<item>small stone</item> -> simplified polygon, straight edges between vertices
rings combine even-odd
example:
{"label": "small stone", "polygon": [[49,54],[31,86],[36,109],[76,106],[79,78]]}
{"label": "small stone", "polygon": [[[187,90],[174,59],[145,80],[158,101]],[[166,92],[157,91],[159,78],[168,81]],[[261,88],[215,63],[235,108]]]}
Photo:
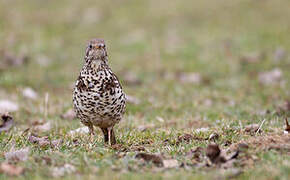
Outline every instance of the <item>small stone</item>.
{"label": "small stone", "polygon": [[31,88],[28,87],[26,88],[22,91],[23,96],[29,99],[30,99],[34,100],[38,98],[38,96],[36,92]]}
{"label": "small stone", "polygon": [[18,111],[19,107],[17,103],[16,105],[16,103],[9,100],[0,100],[0,113],[11,112],[12,112]]}

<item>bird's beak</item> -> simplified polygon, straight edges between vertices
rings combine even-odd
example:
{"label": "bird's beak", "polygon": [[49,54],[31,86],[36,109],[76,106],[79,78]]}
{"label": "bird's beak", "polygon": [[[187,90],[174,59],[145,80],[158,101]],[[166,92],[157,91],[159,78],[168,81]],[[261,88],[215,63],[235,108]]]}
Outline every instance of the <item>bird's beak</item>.
{"label": "bird's beak", "polygon": [[100,49],[102,47],[100,45],[96,45],[95,47],[96,49]]}

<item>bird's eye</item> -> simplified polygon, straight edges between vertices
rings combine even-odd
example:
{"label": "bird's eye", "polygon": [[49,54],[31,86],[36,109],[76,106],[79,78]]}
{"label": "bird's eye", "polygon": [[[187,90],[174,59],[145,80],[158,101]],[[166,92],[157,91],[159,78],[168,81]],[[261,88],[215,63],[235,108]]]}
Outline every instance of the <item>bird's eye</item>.
{"label": "bird's eye", "polygon": [[92,49],[92,45],[89,45],[89,48]]}

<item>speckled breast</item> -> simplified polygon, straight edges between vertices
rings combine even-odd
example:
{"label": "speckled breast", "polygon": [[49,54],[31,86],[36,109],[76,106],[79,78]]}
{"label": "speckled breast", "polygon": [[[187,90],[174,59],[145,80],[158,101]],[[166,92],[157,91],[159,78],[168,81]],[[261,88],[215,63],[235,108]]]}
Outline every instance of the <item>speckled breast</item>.
{"label": "speckled breast", "polygon": [[83,121],[91,121],[94,125],[101,126],[111,126],[120,121],[125,110],[125,95],[122,90],[122,88],[117,78],[109,69],[106,69],[95,72],[93,71],[82,71],[76,83],[73,95],[74,106],[78,117]]}

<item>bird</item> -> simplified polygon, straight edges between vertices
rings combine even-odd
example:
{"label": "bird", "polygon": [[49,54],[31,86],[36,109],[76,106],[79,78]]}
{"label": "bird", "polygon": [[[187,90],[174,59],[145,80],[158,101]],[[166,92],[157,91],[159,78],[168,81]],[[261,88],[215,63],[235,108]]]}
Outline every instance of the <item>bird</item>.
{"label": "bird", "polygon": [[86,48],[83,65],[74,86],[73,95],[73,102],[74,110],[77,116],[84,125],[88,127],[91,138],[95,134],[94,127],[99,127],[103,134],[105,144],[116,145],[116,140],[114,130],[114,126],[120,122],[125,112],[126,106],[126,96],[118,78],[113,72],[109,66],[108,61],[108,56],[105,41],[102,39],[95,38],[95,39],[90,40]]}

